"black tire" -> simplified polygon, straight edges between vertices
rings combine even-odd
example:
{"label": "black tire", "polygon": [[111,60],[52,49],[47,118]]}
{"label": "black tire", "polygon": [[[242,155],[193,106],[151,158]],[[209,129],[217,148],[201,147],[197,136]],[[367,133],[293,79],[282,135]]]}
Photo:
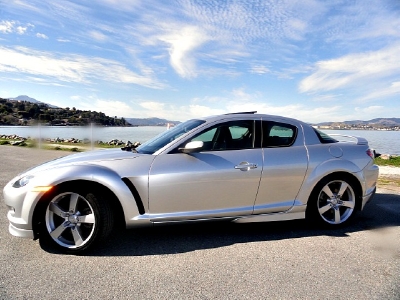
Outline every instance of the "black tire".
{"label": "black tire", "polygon": [[314,223],[315,223],[329,227],[338,227],[349,222],[354,217],[359,199],[359,193],[356,187],[357,186],[352,178],[344,174],[334,174],[328,176],[323,179],[316,185],[311,194],[308,202],[306,214],[307,219]]}
{"label": "black tire", "polygon": [[114,216],[107,191],[100,186],[86,183],[86,188],[81,187],[83,184],[78,183],[60,187],[55,189],[47,198],[46,204],[41,208],[41,228],[39,236],[40,240],[64,252],[74,254],[80,254],[86,251],[102,241],[105,241],[112,231],[114,223]]}

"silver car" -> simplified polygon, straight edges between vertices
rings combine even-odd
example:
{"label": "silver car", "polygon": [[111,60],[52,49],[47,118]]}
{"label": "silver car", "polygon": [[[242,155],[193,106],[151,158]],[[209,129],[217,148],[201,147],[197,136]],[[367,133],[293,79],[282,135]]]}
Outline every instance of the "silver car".
{"label": "silver car", "polygon": [[42,164],[19,175],[6,185],[3,192],[8,211],[9,231],[14,236],[44,240],[66,252],[73,253],[83,252],[109,237],[112,230],[121,225],[128,228],[169,223],[211,220],[223,220],[241,223],[288,220],[307,218],[316,224],[337,227],[349,221],[374,195],[379,171],[373,160],[373,153],[365,139],[358,137],[349,137],[341,141],[319,131],[307,124],[294,119],[248,112],[215,116],[190,120],[168,130],[135,149],[127,147],[122,149],[101,150],[75,154]]}

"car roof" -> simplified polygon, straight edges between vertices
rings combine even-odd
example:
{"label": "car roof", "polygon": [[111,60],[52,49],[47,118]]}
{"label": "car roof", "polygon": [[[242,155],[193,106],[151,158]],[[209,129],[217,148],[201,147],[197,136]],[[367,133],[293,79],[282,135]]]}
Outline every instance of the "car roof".
{"label": "car roof", "polygon": [[216,115],[202,118],[198,118],[198,119],[203,120],[207,122],[211,122],[218,121],[224,119],[228,120],[231,119],[245,118],[254,119],[263,119],[271,121],[282,122],[299,123],[310,126],[310,125],[306,123],[296,119],[280,116],[276,115],[262,114],[258,114],[257,112],[253,111],[249,111],[249,112],[227,113],[229,114]]}

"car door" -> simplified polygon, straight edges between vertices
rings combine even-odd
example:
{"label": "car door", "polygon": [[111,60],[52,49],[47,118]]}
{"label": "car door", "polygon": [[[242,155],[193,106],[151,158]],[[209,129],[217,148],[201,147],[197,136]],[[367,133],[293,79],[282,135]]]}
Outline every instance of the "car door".
{"label": "car door", "polygon": [[155,158],[150,170],[149,179],[149,209],[152,221],[156,222],[167,221],[216,218],[251,214],[260,181],[262,165],[262,149],[254,146],[257,138],[255,134],[255,120],[237,120],[235,121],[223,122],[209,127],[185,141],[181,146],[192,141],[203,141],[203,147],[197,152],[189,154],[182,153],[176,150],[168,154],[160,154]]}
{"label": "car door", "polygon": [[263,172],[257,197],[254,208],[254,214],[282,212],[291,208],[294,204],[295,199],[302,185],[308,166],[308,158],[307,151],[304,145],[302,132],[300,127],[293,124],[270,121],[262,121],[262,127],[263,137],[262,144],[264,159]]}

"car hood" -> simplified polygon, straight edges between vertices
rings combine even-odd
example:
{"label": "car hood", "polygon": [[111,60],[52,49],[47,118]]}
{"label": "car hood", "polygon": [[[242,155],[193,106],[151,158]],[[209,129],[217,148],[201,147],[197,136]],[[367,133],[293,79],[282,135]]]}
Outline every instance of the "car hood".
{"label": "car hood", "polygon": [[114,160],[131,159],[135,158],[139,156],[147,155],[149,154],[142,154],[136,153],[129,151],[123,151],[119,148],[115,149],[97,150],[79,153],[74,154],[59,158],[42,164],[32,168],[24,172],[25,174],[30,173],[34,173],[49,169],[66,165],[81,164],[88,164],[97,162]]}

